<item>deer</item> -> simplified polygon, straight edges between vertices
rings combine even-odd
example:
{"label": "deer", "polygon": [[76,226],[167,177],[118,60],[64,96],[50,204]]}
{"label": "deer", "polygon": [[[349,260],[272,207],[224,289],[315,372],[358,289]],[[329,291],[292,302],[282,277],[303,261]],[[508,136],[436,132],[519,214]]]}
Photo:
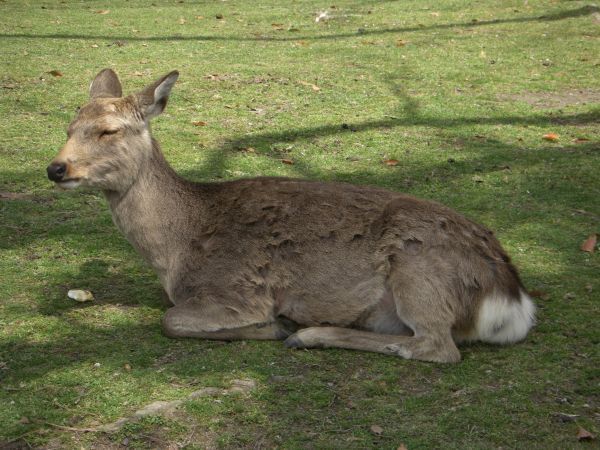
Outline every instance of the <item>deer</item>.
{"label": "deer", "polygon": [[82,107],[68,127],[66,142],[47,168],[48,178],[63,189],[86,187],[103,191],[117,228],[155,271],[171,305],[162,318],[162,331],[169,338],[200,338],[214,340],[282,340],[288,348],[337,348],[373,352],[430,362],[457,363],[462,357],[457,345],[473,341],[495,344],[512,344],[523,340],[535,323],[535,305],[522,284],[518,272],[492,232],[440,203],[376,187],[290,178],[262,177],[213,182],[194,182],[181,177],[167,162],[157,141],[151,136],[150,121],[164,111],[171,91],[180,73],[170,72],[137,93],[123,97],[120,79],[112,69],[103,69],[89,87],[89,103]]}

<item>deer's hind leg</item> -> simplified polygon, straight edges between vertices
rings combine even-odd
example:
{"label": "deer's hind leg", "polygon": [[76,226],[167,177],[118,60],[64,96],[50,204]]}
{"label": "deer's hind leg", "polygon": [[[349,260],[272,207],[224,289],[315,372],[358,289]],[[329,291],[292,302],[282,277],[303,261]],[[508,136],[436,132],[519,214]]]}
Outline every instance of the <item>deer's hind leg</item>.
{"label": "deer's hind leg", "polygon": [[460,354],[450,334],[448,336],[438,335],[404,336],[381,334],[360,330],[336,327],[311,327],[300,330],[285,340],[285,346],[293,348],[308,348],[333,347],[374,352],[398,356],[408,359],[416,359],[426,361],[449,363],[460,361]]}
{"label": "deer's hind leg", "polygon": [[452,337],[452,325],[454,321],[454,314],[448,306],[449,302],[443,297],[444,292],[436,283],[436,279],[429,280],[418,277],[410,278],[401,273],[391,274],[388,287],[392,292],[395,305],[395,311],[400,321],[412,330],[413,336],[385,334],[354,329],[335,327],[314,327],[302,329],[285,340],[286,346],[303,348],[318,347],[334,347],[375,352],[400,356],[405,358],[436,362],[460,362],[460,353]]}
{"label": "deer's hind leg", "polygon": [[298,328],[294,322],[283,319],[271,319],[265,314],[261,316],[242,313],[235,308],[212,303],[208,304],[192,300],[174,306],[167,311],[162,321],[163,333],[169,337],[192,337],[217,340],[241,340],[246,339],[269,340],[283,340],[294,332]]}

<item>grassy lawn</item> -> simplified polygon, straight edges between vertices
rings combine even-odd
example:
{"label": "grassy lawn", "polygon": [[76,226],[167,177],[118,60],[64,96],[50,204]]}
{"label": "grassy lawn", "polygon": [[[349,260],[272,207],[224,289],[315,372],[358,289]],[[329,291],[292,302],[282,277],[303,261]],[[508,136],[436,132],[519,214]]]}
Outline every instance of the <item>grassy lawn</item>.
{"label": "grassy lawn", "polygon": [[[0,0],[0,115],[0,445],[58,448],[341,448],[535,448],[592,448],[599,442],[578,442],[578,428],[600,434],[600,254],[580,252],[581,242],[600,229],[600,8],[583,1],[361,1],[271,0],[257,1],[40,1]],[[104,66],[117,71],[128,93],[175,68],[182,72],[166,111],[152,128],[173,168],[186,177],[204,182],[262,175],[276,175],[376,185],[443,202],[493,229],[518,266],[527,288],[538,291],[539,323],[524,343],[509,347],[471,345],[462,348],[463,362],[444,366],[344,350],[292,351],[275,342],[217,342],[163,338],[159,322],[166,308],[157,278],[114,227],[103,194],[87,190],[60,192],[45,177],[45,168],[65,140],[65,130],[79,105],[85,104],[90,80]],[[152,402],[186,399],[190,393],[208,386],[227,390],[235,379],[253,380],[254,389],[187,400],[170,414],[146,417],[113,433],[85,431],[130,415]],[[90,289],[96,299],[81,305],[66,297],[68,289]],[[316,23],[315,18],[325,10],[328,17]],[[542,139],[549,132],[559,136],[553,140]]]}

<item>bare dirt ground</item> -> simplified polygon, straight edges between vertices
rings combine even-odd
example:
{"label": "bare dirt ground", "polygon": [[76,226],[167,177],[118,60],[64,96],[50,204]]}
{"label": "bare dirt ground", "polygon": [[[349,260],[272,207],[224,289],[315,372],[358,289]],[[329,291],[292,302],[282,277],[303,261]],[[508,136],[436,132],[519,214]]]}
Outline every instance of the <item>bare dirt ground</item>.
{"label": "bare dirt ground", "polygon": [[586,89],[577,89],[561,92],[525,92],[517,94],[505,94],[500,96],[500,100],[507,101],[520,101],[525,102],[539,109],[553,109],[562,108],[568,106],[583,105],[596,103],[600,103],[600,90]]}

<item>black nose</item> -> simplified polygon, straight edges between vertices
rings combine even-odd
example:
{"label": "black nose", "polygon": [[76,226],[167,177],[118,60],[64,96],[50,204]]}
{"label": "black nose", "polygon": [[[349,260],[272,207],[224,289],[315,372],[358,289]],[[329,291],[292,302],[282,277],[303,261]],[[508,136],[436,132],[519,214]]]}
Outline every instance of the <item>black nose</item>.
{"label": "black nose", "polygon": [[47,173],[49,179],[56,182],[60,181],[64,178],[66,171],[66,164],[62,163],[51,163],[47,168]]}

